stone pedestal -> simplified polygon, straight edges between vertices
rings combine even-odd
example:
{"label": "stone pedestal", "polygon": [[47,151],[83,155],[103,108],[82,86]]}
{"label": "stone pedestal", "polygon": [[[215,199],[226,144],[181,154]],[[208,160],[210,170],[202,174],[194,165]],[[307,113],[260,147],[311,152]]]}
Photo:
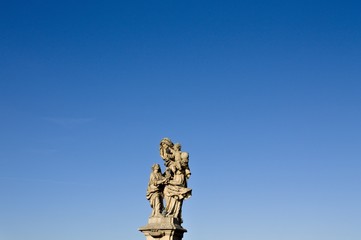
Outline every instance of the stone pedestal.
{"label": "stone pedestal", "polygon": [[161,217],[153,217],[149,218],[148,223],[147,225],[139,228],[139,232],[140,231],[146,236],[146,240],[182,240],[184,232],[188,231],[182,227],[179,222],[176,218],[159,216]]}

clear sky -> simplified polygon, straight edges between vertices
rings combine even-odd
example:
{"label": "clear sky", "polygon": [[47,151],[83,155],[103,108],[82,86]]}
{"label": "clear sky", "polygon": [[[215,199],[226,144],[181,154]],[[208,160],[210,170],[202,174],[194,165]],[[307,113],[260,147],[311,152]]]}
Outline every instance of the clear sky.
{"label": "clear sky", "polygon": [[160,1],[20,1],[14,0],[0,2],[0,240],[144,240],[144,236],[136,229],[146,224],[151,209],[145,195],[151,164],[163,162],[159,155],[159,142],[164,136],[182,144],[183,150],[189,152],[192,175],[189,183],[194,195],[184,203],[184,227],[188,229],[184,240],[236,239],[245,240],[361,240],[361,1],[263,1],[259,0],[237,1]]}

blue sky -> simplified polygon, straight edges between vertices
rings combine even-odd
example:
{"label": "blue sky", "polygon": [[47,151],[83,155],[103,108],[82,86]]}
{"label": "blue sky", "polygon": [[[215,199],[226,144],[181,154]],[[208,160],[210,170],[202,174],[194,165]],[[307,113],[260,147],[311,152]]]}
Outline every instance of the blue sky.
{"label": "blue sky", "polygon": [[146,224],[151,209],[145,195],[151,164],[162,163],[158,150],[159,142],[164,136],[183,144],[183,151],[189,151],[192,176],[189,183],[194,195],[184,203],[185,240],[228,239],[261,240],[361,240],[361,123],[361,4],[357,1],[94,1],[65,1],[13,1],[0,4],[0,230],[0,240],[50,240],[145,239],[137,228]]}

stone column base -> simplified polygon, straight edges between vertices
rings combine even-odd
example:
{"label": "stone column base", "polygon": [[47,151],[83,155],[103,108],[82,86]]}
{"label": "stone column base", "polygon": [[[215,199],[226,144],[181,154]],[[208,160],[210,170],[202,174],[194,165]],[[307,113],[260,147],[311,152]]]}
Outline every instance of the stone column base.
{"label": "stone column base", "polygon": [[171,217],[166,217],[160,216],[158,217],[153,217],[149,218],[148,223],[147,225],[139,228],[139,232],[140,231],[146,236],[146,240],[181,240],[183,237],[184,232],[188,231],[182,227],[179,222],[178,219]]}

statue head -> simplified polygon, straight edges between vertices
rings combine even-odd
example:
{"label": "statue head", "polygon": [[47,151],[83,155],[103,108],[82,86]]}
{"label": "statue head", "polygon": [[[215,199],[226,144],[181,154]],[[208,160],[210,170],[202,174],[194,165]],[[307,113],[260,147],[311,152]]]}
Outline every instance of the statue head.
{"label": "statue head", "polygon": [[184,161],[188,162],[189,158],[189,153],[187,152],[183,152],[182,151],[181,156],[182,161]]}
{"label": "statue head", "polygon": [[175,150],[181,151],[181,144],[179,143],[175,143],[173,147]]}
{"label": "statue head", "polygon": [[173,145],[172,141],[168,138],[163,138],[160,143],[161,146],[165,145],[166,146],[173,146]]}
{"label": "statue head", "polygon": [[160,170],[160,165],[158,164],[153,164],[152,167],[152,171],[154,171],[159,172]]}

